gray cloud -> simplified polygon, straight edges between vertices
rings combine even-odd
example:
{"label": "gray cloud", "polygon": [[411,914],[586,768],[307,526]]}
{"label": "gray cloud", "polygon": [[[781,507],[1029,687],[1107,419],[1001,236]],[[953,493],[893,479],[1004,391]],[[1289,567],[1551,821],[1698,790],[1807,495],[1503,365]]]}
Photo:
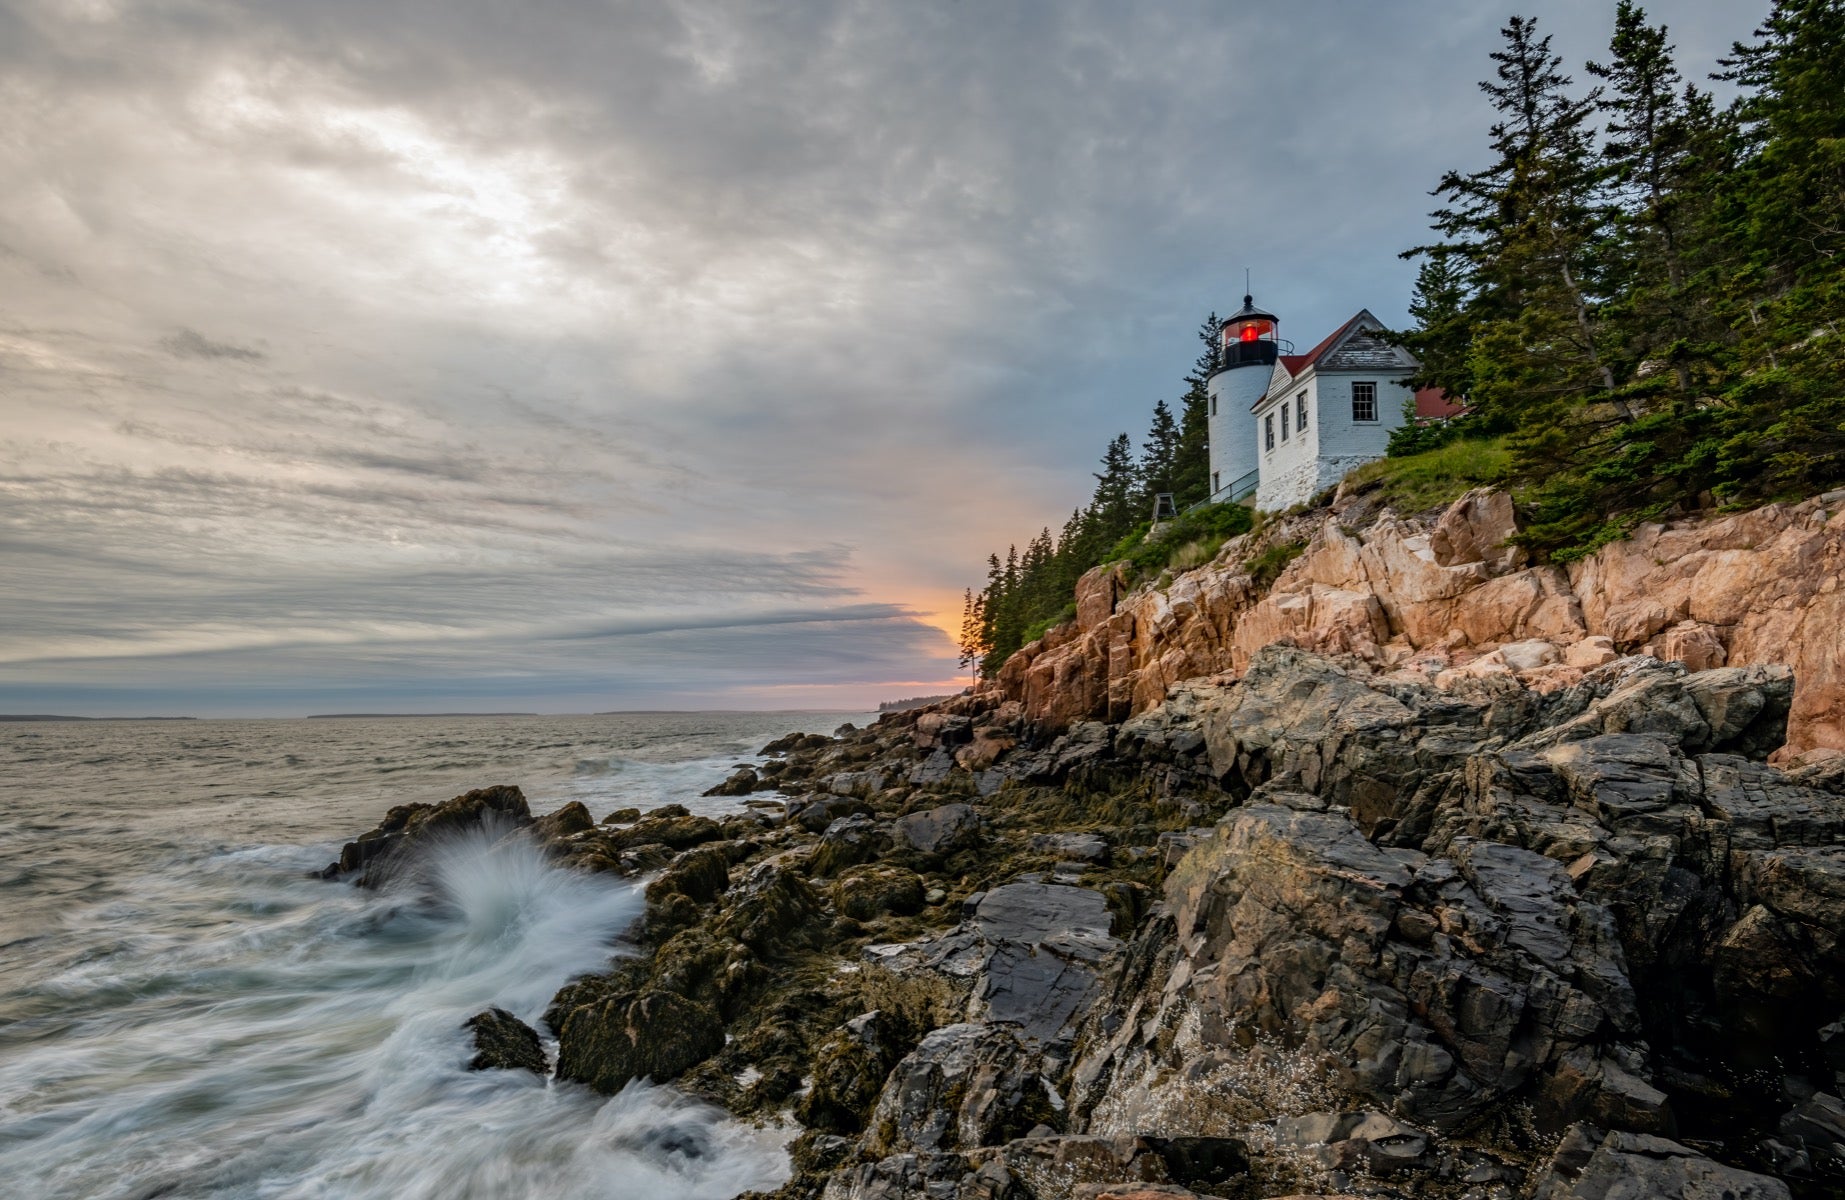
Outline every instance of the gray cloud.
{"label": "gray cloud", "polygon": [[[175,707],[298,710],[298,696],[415,696],[422,686],[596,708],[599,696],[856,696],[954,675],[944,626],[987,550],[1059,522],[1085,495],[1089,460],[1117,429],[1139,433],[1154,398],[1175,396],[1202,312],[1236,303],[1245,264],[1289,335],[1309,342],[1361,305],[1400,321],[1411,271],[1395,254],[1418,239],[1435,177],[1478,161],[1488,118],[1475,86],[1509,5],[1443,0],[1391,5],[1070,2],[1007,5],[558,0],[513,8],[486,0],[12,0],[0,3],[0,119],[17,132],[0,150],[0,488],[0,709],[167,694]],[[1758,16],[1726,0],[1659,3],[1694,73]],[[1611,2],[1559,0],[1540,14],[1574,64],[1605,42]]]}
{"label": "gray cloud", "polygon": [[244,361],[259,361],[266,357],[261,351],[224,342],[213,341],[189,328],[159,341],[160,346],[170,353],[182,358],[225,359]]}

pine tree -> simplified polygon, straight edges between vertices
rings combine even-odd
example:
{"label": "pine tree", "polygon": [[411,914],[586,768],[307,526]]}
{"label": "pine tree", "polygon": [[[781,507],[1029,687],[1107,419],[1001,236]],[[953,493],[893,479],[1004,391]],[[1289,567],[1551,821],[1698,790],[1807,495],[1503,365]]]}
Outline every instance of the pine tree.
{"label": "pine tree", "polygon": [[[1467,305],[1472,324],[1467,382],[1470,403],[1489,423],[1531,427],[1532,410],[1545,410],[1545,429],[1562,433],[1559,406],[1577,403],[1593,391],[1612,391],[1616,382],[1604,356],[1596,310],[1606,214],[1598,201],[1603,171],[1592,152],[1587,126],[1599,93],[1576,99],[1548,36],[1538,37],[1535,20],[1514,16],[1501,31],[1506,45],[1492,54],[1496,78],[1480,83],[1499,115],[1490,132],[1495,161],[1482,171],[1445,173],[1435,192],[1448,202],[1431,216],[1434,226],[1447,240],[1411,252],[1450,260],[1445,269],[1460,267],[1473,289]],[[1532,438],[1527,455],[1565,458],[1579,443],[1567,436]]]}
{"label": "pine tree", "polygon": [[1721,331],[1712,324],[1710,306],[1688,286],[1697,267],[1697,236],[1721,155],[1712,151],[1721,129],[1707,95],[1682,84],[1665,26],[1648,26],[1644,10],[1630,0],[1620,0],[1607,64],[1588,63],[1587,71],[1607,82],[1598,106],[1604,125],[1603,160],[1608,169],[1616,247],[1608,285],[1616,300],[1606,313],[1628,371],[1657,366],[1669,367],[1666,373],[1651,372],[1659,384],[1639,384],[1640,397],[1669,385],[1673,400],[1682,410],[1695,395],[1694,365]]}
{"label": "pine tree", "polygon": [[1150,516],[1153,510],[1155,498],[1162,493],[1176,493],[1175,477],[1181,438],[1180,429],[1165,401],[1156,401],[1149,431],[1143,443],[1138,470],[1141,486],[1137,504],[1141,512]]}
{"label": "pine tree", "polygon": [[1211,493],[1209,477],[1209,400],[1207,383],[1218,367],[1218,341],[1221,321],[1213,311],[1202,324],[1197,333],[1205,347],[1184,379],[1187,389],[1181,400],[1179,419],[1179,439],[1174,458],[1171,489],[1181,510],[1207,499]]}
{"label": "pine tree", "polygon": [[958,641],[958,665],[963,669],[972,669],[977,680],[980,673],[980,667],[990,648],[985,640],[984,595],[977,595],[969,588],[964,591],[964,602]]}
{"label": "pine tree", "polygon": [[1443,250],[1429,250],[1420,265],[1409,308],[1417,326],[1401,339],[1421,363],[1413,383],[1418,387],[1429,386],[1444,389],[1450,396],[1465,397],[1472,394],[1471,357],[1474,317],[1470,309],[1472,294],[1465,257],[1461,254]]}
{"label": "pine tree", "polygon": [[1739,338],[1739,377],[1725,392],[1724,439],[1717,453],[1721,491],[1734,500],[1795,497],[1845,483],[1845,357],[1837,341],[1845,331],[1845,0],[1777,0],[1752,42],[1735,44],[1722,76],[1744,89],[1732,109],[1743,153],[1737,169],[1727,174],[1718,220],[1719,235],[1746,247],[1746,258],[1738,264],[1729,293]]}
{"label": "pine tree", "polygon": [[1133,502],[1141,489],[1128,434],[1120,433],[1111,441],[1101,460],[1103,471],[1095,473],[1096,485],[1090,507],[1099,541],[1110,546],[1129,532],[1137,522]]}

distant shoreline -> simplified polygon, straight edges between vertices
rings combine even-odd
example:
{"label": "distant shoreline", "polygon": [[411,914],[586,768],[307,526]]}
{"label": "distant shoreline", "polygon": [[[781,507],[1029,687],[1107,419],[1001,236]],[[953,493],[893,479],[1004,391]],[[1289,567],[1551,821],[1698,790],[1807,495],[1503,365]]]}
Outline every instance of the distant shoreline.
{"label": "distant shoreline", "polygon": [[76,721],[191,721],[201,719],[193,716],[109,716],[99,717],[47,714],[0,714],[0,722],[53,722]]}

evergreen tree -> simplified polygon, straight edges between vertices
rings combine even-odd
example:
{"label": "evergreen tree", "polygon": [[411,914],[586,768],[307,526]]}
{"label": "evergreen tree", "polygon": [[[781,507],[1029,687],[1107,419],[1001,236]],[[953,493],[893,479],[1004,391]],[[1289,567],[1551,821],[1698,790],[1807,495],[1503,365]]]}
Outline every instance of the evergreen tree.
{"label": "evergreen tree", "polygon": [[1187,389],[1181,400],[1178,444],[1175,450],[1171,489],[1181,510],[1206,499],[1210,496],[1208,423],[1209,413],[1208,379],[1217,371],[1221,321],[1213,311],[1205,320],[1197,333],[1205,347],[1184,379]]}
{"label": "evergreen tree", "polygon": [[1100,542],[1111,545],[1125,535],[1137,522],[1135,501],[1141,489],[1131,444],[1127,434],[1121,433],[1111,441],[1101,460],[1103,471],[1095,473],[1096,485],[1090,507],[1096,535]]}
{"label": "evergreen tree", "polygon": [[1739,336],[1739,378],[1724,393],[1723,440],[1716,452],[1722,491],[1734,500],[1803,496],[1845,482],[1845,358],[1837,340],[1845,330],[1845,8],[1845,0],[1777,0],[1752,42],[1735,44],[1722,76],[1744,89],[1732,109],[1743,153],[1737,169],[1726,175],[1717,234],[1747,247],[1727,296]]}
{"label": "evergreen tree", "polygon": [[969,587],[964,594],[964,603],[958,641],[958,665],[963,669],[973,669],[977,679],[983,662],[990,649],[985,639],[984,604],[985,598],[984,593],[977,595]]}
{"label": "evergreen tree", "polygon": [[1709,306],[1688,287],[1696,267],[1697,231],[1717,176],[1713,173],[1720,156],[1711,152],[1721,130],[1708,96],[1682,84],[1665,26],[1648,26],[1644,10],[1630,0],[1620,0],[1607,64],[1589,63],[1587,70],[1607,82],[1598,106],[1604,121],[1603,161],[1608,168],[1616,251],[1611,257],[1609,322],[1628,371],[1667,366],[1651,375],[1659,384],[1639,384],[1640,397],[1669,385],[1673,400],[1682,408],[1694,394],[1694,362],[1709,352],[1712,337],[1721,332],[1711,325]]}
{"label": "evergreen tree", "polygon": [[1421,364],[1413,385],[1439,387],[1452,396],[1463,397],[1472,395],[1471,358],[1474,318],[1471,308],[1472,293],[1465,256],[1438,248],[1427,252],[1420,266],[1408,310],[1417,323],[1414,329],[1400,339]]}
{"label": "evergreen tree", "polygon": [[1599,93],[1576,99],[1548,36],[1538,37],[1535,20],[1514,16],[1501,31],[1506,44],[1492,54],[1496,77],[1480,84],[1499,114],[1490,132],[1494,163],[1475,173],[1447,172],[1435,190],[1447,204],[1431,215],[1435,227],[1447,240],[1415,250],[1462,268],[1473,289],[1468,302],[1470,355],[1466,378],[1471,405],[1491,424],[1522,427],[1530,434],[1526,457],[1563,458],[1580,443],[1560,427],[1559,411],[1595,390],[1612,391],[1616,381],[1604,357],[1595,305],[1601,274],[1606,213],[1598,201],[1603,171],[1592,150],[1587,124]]}
{"label": "evergreen tree", "polygon": [[1137,502],[1140,512],[1150,517],[1156,497],[1161,493],[1176,493],[1175,476],[1181,437],[1179,425],[1174,419],[1170,409],[1163,400],[1156,402],[1149,431],[1143,443],[1138,470],[1141,487]]}

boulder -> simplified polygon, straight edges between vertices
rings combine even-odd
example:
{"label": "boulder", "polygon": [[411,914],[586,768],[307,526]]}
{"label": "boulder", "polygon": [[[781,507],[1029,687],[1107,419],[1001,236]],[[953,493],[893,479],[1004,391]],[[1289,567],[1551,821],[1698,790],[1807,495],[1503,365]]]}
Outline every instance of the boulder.
{"label": "boulder", "polygon": [[1077,863],[1106,864],[1110,856],[1110,847],[1106,838],[1094,833],[1053,833],[1033,835],[1029,843],[1032,853],[1051,855],[1063,860]]}
{"label": "boulder", "polygon": [[702,793],[706,797],[731,797],[747,795],[758,788],[760,780],[755,770],[749,767],[739,767],[725,780]]}
{"label": "boulder", "polygon": [[901,1022],[876,1010],[851,1019],[832,1033],[820,1046],[814,1058],[811,1085],[796,1104],[795,1115],[806,1127],[843,1134],[856,1134],[865,1128],[866,1120],[879,1098],[889,1072],[914,1045],[914,1038]]}
{"label": "boulder", "polygon": [[467,1065],[469,1070],[504,1069],[526,1069],[542,1077],[548,1074],[549,1065],[538,1034],[510,1012],[496,1007],[487,1010],[469,1019],[463,1026],[471,1032],[475,1053]]}
{"label": "boulder", "polygon": [[993,889],[977,902],[969,924],[988,952],[973,993],[971,1010],[990,1022],[1016,1026],[1032,1037],[1053,1038],[1074,1021],[1098,988],[1098,966],[1119,944],[1110,934],[1112,919],[1105,896],[1089,889],[1064,885],[1018,882]]}
{"label": "boulder", "polygon": [[846,872],[835,885],[833,893],[836,906],[842,915],[861,921],[870,921],[886,914],[913,915],[924,909],[925,887],[921,877],[909,869],[885,865],[856,867]]}
{"label": "boulder", "polygon": [[1443,567],[1482,561],[1495,575],[1522,567],[1528,554],[1522,547],[1506,544],[1518,532],[1513,502],[1506,492],[1489,489],[1474,489],[1453,502],[1436,521],[1429,534],[1429,548],[1435,562]]}
{"label": "boulder", "polygon": [[812,860],[812,871],[816,876],[823,877],[835,875],[852,866],[869,862],[883,855],[891,843],[890,831],[884,823],[864,814],[857,814],[836,819],[825,830]]}
{"label": "boulder", "polygon": [[1069,1196],[1074,1188],[1082,1185],[1161,1184],[1171,1181],[1166,1162],[1148,1140],[1126,1135],[1108,1136],[1098,1135],[1051,1134],[1016,1139],[993,1151],[989,1160],[1003,1166],[1008,1174],[1031,1197]]}
{"label": "boulder", "polygon": [[1531,1200],[1614,1200],[1625,1197],[1653,1200],[1792,1200],[1787,1186],[1774,1178],[1726,1166],[1666,1138],[1621,1132],[1603,1133],[1590,1125],[1572,1126],[1534,1186]]}
{"label": "boulder", "polygon": [[558,809],[535,819],[529,827],[530,835],[541,845],[550,845],[594,828],[596,823],[586,806],[581,801],[571,801]]}
{"label": "boulder", "polygon": [[1783,1115],[1777,1127],[1781,1142],[1799,1147],[1808,1163],[1817,1170],[1834,1176],[1845,1173],[1845,1101],[1837,1095],[1820,1092]]}
{"label": "boulder", "polygon": [[809,793],[789,803],[788,818],[810,833],[820,833],[841,817],[870,812],[869,806],[863,799],[822,793]]}
{"label": "boulder", "polygon": [[865,1152],[878,1159],[895,1153],[965,1150],[1001,1144],[1056,1116],[1040,1073],[1037,1056],[1029,1052],[1012,1030],[989,1023],[962,1023],[933,1030],[896,1065],[867,1125]]}
{"label": "boulder", "polygon": [[562,1016],[557,1070],[560,1078],[582,1082],[606,1094],[614,1094],[634,1078],[668,1082],[721,1050],[725,1043],[725,1029],[717,1013],[707,1005],[669,991],[649,990],[636,993],[615,993],[582,1004]]}
{"label": "boulder", "polygon": [[380,825],[344,846],[339,859],[321,872],[322,878],[333,878],[363,871],[355,881],[361,887],[379,887],[397,864],[412,858],[418,851],[455,834],[475,828],[498,832],[532,824],[528,804],[519,788],[503,785],[473,790],[439,804],[408,804],[390,808]]}
{"label": "boulder", "polygon": [[663,903],[667,896],[678,893],[697,905],[708,905],[729,887],[729,855],[721,848],[708,846],[681,852],[670,866],[648,885],[645,896],[650,903]]}
{"label": "boulder", "polygon": [[1565,649],[1563,659],[1566,665],[1584,670],[1590,670],[1615,660],[1620,656],[1614,648],[1612,639],[1603,635],[1590,635],[1574,643]]}
{"label": "boulder", "polygon": [[924,855],[938,855],[977,844],[981,829],[980,817],[972,807],[963,803],[953,803],[900,817],[893,824],[892,831],[897,844]]}

